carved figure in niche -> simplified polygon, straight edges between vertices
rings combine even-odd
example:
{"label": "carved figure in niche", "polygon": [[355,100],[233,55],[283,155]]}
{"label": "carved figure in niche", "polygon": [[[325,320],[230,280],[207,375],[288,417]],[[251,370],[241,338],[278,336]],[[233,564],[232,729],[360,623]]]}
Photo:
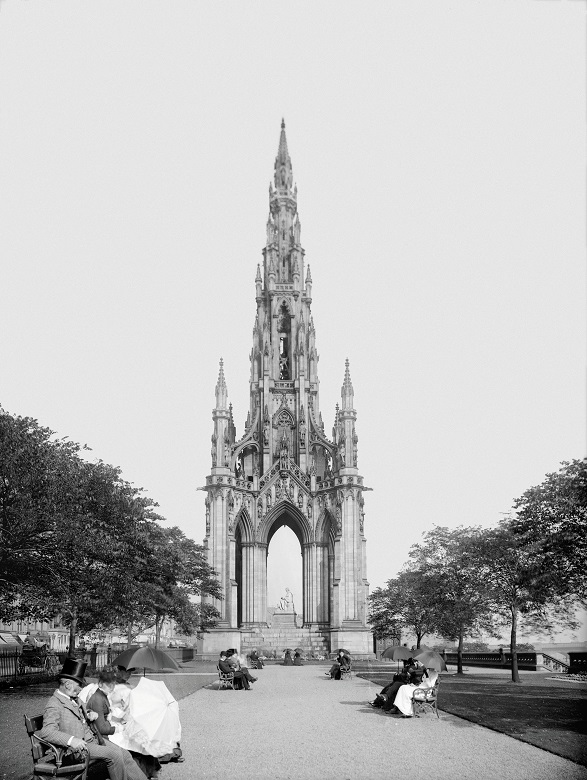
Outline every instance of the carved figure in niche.
{"label": "carved figure in niche", "polygon": [[266,500],[267,509],[269,509],[271,506],[271,492],[267,493]]}
{"label": "carved figure in niche", "polygon": [[205,501],[205,509],[206,531],[206,535],[209,535],[210,531],[210,501],[208,497],[207,497]]}
{"label": "carved figure in niche", "polygon": [[305,422],[301,422],[299,429],[300,441],[300,446],[301,448],[305,448],[306,436],[306,427],[304,423]]}
{"label": "carved figure in niche", "polygon": [[329,451],[324,447],[325,467],[325,478],[332,478],[333,474],[332,475],[331,462],[331,456]]}
{"label": "carved figure in niche", "polygon": [[345,439],[344,435],[340,438],[339,447],[339,455],[341,467],[345,467],[346,452]]}
{"label": "carved figure in niche", "polygon": [[298,506],[301,510],[303,506],[303,495],[302,491],[299,491],[298,493],[297,500]]}
{"label": "carved figure in niche", "polygon": [[235,465],[235,476],[237,480],[242,480],[244,477],[244,470],[242,460],[242,454],[238,456]]}
{"label": "carved figure in niche", "polygon": [[310,520],[312,519],[312,516],[313,512],[311,504],[308,501],[307,511],[307,515]]}
{"label": "carved figure in niche", "polygon": [[230,461],[230,444],[228,435],[228,431],[224,437],[224,466],[228,468]]}
{"label": "carved figure in niche", "polygon": [[316,476],[316,461],[315,452],[313,452],[311,458],[310,470],[310,474]]}
{"label": "carved figure in niche", "polygon": [[211,447],[212,467],[217,467],[217,437],[214,433],[211,438],[212,445]]}
{"label": "carved figure in niche", "polygon": [[335,513],[335,518],[337,531],[338,533],[342,532],[342,516],[341,507],[337,505]]}
{"label": "carved figure in niche", "polygon": [[358,437],[356,433],[353,433],[353,466],[355,467],[357,466],[358,444]]}
{"label": "carved figure in niche", "polygon": [[261,502],[259,502],[257,506],[257,516],[260,521],[263,515],[263,510]]}
{"label": "carved figure in niche", "polygon": [[264,445],[269,445],[269,430],[270,424],[267,406],[265,406],[264,418],[263,429],[263,433]]}
{"label": "carved figure in niche", "polygon": [[287,355],[281,354],[279,358],[280,378],[281,380],[285,380],[289,379],[289,361]]}
{"label": "carved figure in niche", "polygon": [[283,494],[283,480],[278,480],[276,484],[276,500],[278,500],[282,498]]}
{"label": "carved figure in niche", "polygon": [[289,457],[288,447],[288,443],[287,438],[285,432],[284,433],[281,440],[280,451],[280,469],[287,469]]}
{"label": "carved figure in niche", "polygon": [[364,533],[364,512],[361,511],[360,516],[360,533]]}

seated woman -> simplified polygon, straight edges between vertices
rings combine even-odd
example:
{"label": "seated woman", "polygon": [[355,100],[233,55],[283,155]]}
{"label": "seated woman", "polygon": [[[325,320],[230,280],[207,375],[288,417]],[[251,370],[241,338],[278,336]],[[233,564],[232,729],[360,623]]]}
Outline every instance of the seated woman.
{"label": "seated woman", "polygon": [[98,717],[94,724],[102,737],[107,738],[118,730],[122,729],[122,725],[114,726],[109,722],[110,704],[108,697],[114,690],[116,683],[116,674],[114,670],[104,669],[98,673],[98,683],[94,690],[87,699],[87,709],[91,710],[97,713]]}
{"label": "seated woman", "polygon": [[392,682],[388,683],[376,696],[374,702],[369,702],[370,706],[377,708],[381,708],[388,711],[393,707],[393,702],[398,691],[401,686],[410,682],[410,674],[417,669],[412,658],[411,658],[404,662],[404,667],[402,671],[393,675]]}
{"label": "seated woman", "polygon": [[[142,769],[146,776],[155,780],[160,777],[161,764],[171,761],[183,761],[179,744],[181,737],[181,728],[177,704],[164,684],[145,678],[141,678],[136,688],[131,688],[128,682],[131,673],[123,669],[118,669],[116,673],[117,684],[110,695],[112,708],[109,719],[112,724],[119,727],[109,740],[129,750],[136,764]],[[159,723],[157,737],[150,737],[145,728],[141,714],[142,691],[146,688],[146,695],[151,697],[158,692],[150,690],[162,685],[170,701],[165,707],[165,712]]]}
{"label": "seated woman", "polygon": [[302,661],[302,657],[299,651],[295,651],[294,656],[293,665],[299,666],[303,665]]}
{"label": "seated woman", "polygon": [[400,687],[393,703],[394,707],[393,712],[398,714],[400,713],[405,717],[412,717],[413,713],[413,691],[417,688],[433,688],[438,678],[438,672],[434,671],[429,671],[422,667],[423,670],[422,677],[416,677],[414,681]]}
{"label": "seated woman", "polygon": [[290,650],[289,649],[285,651],[283,665],[287,666],[292,665],[293,665],[293,659],[292,659]]}

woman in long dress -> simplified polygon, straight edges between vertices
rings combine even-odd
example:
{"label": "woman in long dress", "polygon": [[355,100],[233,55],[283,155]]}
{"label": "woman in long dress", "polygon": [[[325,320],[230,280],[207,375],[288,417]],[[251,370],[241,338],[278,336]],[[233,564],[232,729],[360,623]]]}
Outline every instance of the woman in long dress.
{"label": "woman in long dress", "polygon": [[438,678],[438,672],[424,669],[424,672],[421,681],[417,683],[409,683],[401,686],[398,691],[394,701],[394,705],[404,717],[412,717],[413,713],[413,691],[417,688],[433,688]]}
{"label": "woman in long dress", "polygon": [[134,760],[148,778],[152,780],[158,780],[161,764],[156,756],[145,754],[145,747],[128,740],[125,730],[130,717],[130,698],[133,690],[128,683],[130,673],[120,668],[116,672],[116,684],[109,696],[111,705],[111,710],[109,720],[115,728],[117,733],[112,741],[118,742],[118,738],[123,740],[124,747],[128,748]]}

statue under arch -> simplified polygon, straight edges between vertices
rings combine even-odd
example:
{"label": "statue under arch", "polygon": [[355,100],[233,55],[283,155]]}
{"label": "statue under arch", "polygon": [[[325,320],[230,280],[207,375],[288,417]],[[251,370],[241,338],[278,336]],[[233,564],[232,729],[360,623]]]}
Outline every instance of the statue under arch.
{"label": "statue under arch", "polygon": [[[364,527],[364,484],[357,467],[358,442],[354,393],[347,359],[341,393],[341,404],[336,406],[332,438],[326,436],[319,406],[316,336],[311,310],[312,280],[300,242],[300,220],[283,122],[275,168],[275,189],[270,185],[267,242],[255,280],[257,308],[250,359],[250,408],[243,436],[238,441],[221,360],[214,407],[210,473],[206,480],[206,546],[209,562],[219,575],[225,599],[212,601],[222,616],[217,627],[204,636],[199,651],[211,657],[227,647],[248,648],[272,643],[273,621],[287,621],[293,613],[301,636],[327,651],[343,646],[357,655],[372,657],[372,638],[366,622],[368,589]],[[295,533],[301,549],[302,593],[285,597],[286,610],[276,604],[276,615],[268,615],[267,592],[267,552],[274,532],[285,524]]]}

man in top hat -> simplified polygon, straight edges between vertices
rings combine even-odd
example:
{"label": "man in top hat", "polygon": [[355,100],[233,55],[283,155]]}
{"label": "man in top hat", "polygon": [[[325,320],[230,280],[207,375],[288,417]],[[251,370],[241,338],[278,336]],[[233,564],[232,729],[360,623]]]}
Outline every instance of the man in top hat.
{"label": "man in top hat", "polygon": [[96,719],[98,714],[86,711],[84,704],[76,699],[84,684],[84,675],[88,663],[75,659],[67,658],[58,677],[59,687],[47,703],[43,717],[43,727],[39,733],[41,738],[57,745],[70,748],[73,753],[87,751],[91,760],[98,759],[105,760],[110,780],[145,780],[145,775],[134,761],[130,753],[107,740],[100,744],[96,735],[91,729],[89,723]]}

